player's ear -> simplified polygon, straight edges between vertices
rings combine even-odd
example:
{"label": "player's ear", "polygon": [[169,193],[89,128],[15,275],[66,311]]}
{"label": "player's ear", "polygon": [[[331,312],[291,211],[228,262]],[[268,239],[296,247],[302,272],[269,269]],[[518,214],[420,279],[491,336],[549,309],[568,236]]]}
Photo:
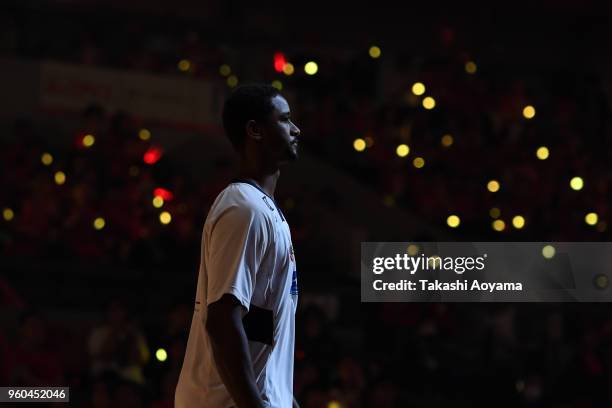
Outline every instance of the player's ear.
{"label": "player's ear", "polygon": [[246,123],[245,127],[247,137],[256,141],[258,141],[262,139],[262,134],[260,125],[254,120],[250,120]]}

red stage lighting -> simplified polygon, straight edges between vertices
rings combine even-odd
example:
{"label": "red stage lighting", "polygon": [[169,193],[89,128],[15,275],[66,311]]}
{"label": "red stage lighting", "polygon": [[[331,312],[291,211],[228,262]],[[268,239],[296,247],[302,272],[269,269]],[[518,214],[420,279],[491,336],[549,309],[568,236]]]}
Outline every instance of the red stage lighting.
{"label": "red stage lighting", "polygon": [[283,70],[287,62],[284,54],[280,52],[278,52],[274,54],[274,69],[278,72],[283,72]]}
{"label": "red stage lighting", "polygon": [[159,197],[160,197],[165,201],[171,201],[173,198],[173,193],[170,191],[160,187],[154,189],[154,196]]}
{"label": "red stage lighting", "polygon": [[143,159],[146,164],[152,165],[159,161],[160,158],[162,157],[163,153],[162,149],[157,147],[150,147],[145,153]]}

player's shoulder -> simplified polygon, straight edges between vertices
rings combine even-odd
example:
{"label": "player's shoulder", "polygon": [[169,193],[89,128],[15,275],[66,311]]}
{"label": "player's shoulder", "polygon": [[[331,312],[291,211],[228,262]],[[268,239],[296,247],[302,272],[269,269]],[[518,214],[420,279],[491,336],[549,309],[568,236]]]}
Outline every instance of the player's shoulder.
{"label": "player's shoulder", "polygon": [[224,213],[230,210],[238,215],[253,217],[269,218],[270,214],[270,207],[266,205],[266,200],[269,198],[252,186],[246,183],[236,182],[232,182],[218,195],[211,209],[211,213],[218,214]]}

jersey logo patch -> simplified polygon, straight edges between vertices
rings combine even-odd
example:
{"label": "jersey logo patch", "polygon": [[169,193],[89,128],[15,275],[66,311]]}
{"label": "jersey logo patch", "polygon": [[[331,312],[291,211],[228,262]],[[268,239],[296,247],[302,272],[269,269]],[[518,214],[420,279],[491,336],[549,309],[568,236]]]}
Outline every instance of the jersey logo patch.
{"label": "jersey logo patch", "polygon": [[292,277],[292,282],[290,292],[291,295],[298,295],[298,291],[297,274],[297,269],[294,269]]}
{"label": "jersey logo patch", "polygon": [[268,197],[266,196],[262,196],[262,199],[271,211],[274,211],[274,207],[268,202]]}

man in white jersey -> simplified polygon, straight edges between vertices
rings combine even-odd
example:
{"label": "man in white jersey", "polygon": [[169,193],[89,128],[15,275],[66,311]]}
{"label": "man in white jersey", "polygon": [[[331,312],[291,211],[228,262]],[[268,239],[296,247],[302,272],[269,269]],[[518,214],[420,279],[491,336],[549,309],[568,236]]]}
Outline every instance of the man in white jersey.
{"label": "man in white jersey", "polygon": [[289,226],[273,198],[281,166],[297,158],[299,130],[291,120],[288,103],[275,88],[265,85],[247,85],[236,89],[224,104],[223,123],[227,135],[240,156],[239,177],[221,192],[210,209],[203,230],[201,257],[193,317],[185,356],[175,395],[175,408],[286,408],[297,405],[293,396],[294,323],[297,302],[297,273]]}

